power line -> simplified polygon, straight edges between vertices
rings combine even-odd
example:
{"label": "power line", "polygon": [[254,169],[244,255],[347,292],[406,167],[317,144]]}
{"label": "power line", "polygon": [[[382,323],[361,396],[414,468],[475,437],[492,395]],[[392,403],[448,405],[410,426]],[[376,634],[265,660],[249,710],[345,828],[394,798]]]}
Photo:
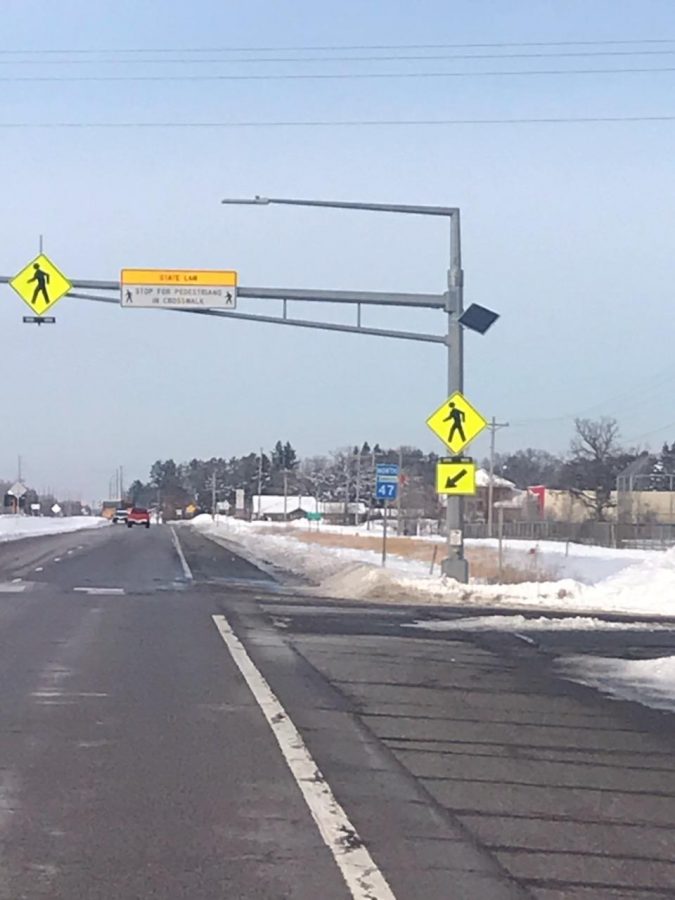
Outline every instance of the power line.
{"label": "power line", "polygon": [[675,367],[671,365],[637,381],[622,391],[573,413],[549,417],[541,417],[517,421],[512,423],[513,427],[525,427],[531,425],[557,423],[570,421],[593,412],[602,410],[602,408],[617,401],[621,401],[623,405],[622,410],[639,405],[642,409],[645,405],[644,397],[640,397],[648,390],[652,396],[646,399],[655,399],[661,403],[660,399],[653,396],[654,390],[669,383],[675,375]]}
{"label": "power line", "polygon": [[[671,56],[675,54],[675,49],[641,50],[539,52],[500,54],[461,54],[350,56],[272,56],[188,59],[181,57],[159,59],[151,58],[130,60],[117,58],[105,59],[50,59],[48,65],[130,65],[156,65],[178,64],[195,65],[215,64],[300,63],[363,62],[388,62],[472,60],[476,61],[489,60],[552,59],[566,58],[571,59],[581,58],[649,56]],[[11,66],[33,66],[45,64],[43,57],[35,59],[0,59],[0,65]]]}
{"label": "power line", "polygon": [[635,436],[632,436],[625,439],[630,442],[642,439],[669,429],[675,427],[675,421],[671,421],[665,425],[659,427]]}
{"label": "power line", "polygon": [[212,53],[253,52],[354,51],[378,50],[465,49],[594,46],[628,46],[641,44],[658,45],[675,43],[675,38],[647,38],[643,39],[622,39],[510,42],[484,42],[417,44],[413,43],[403,44],[314,45],[300,45],[204,47],[192,48],[181,47],[165,48],[150,47],[138,48],[110,48],[86,49],[78,48],[0,49],[0,54],[43,55],[61,55],[65,54],[92,55],[103,53]]}
{"label": "power line", "polygon": [[467,125],[486,126],[501,125],[586,124],[666,123],[675,121],[675,114],[649,115],[579,116],[497,118],[366,120],[261,120],[217,122],[11,122],[0,122],[0,129],[9,130],[44,129],[167,129],[176,130],[183,129],[296,128],[375,127],[434,127]]}
{"label": "power line", "polygon": [[500,70],[473,72],[353,73],[290,73],[232,75],[228,74],[152,75],[118,75],[14,76],[0,76],[0,82],[38,83],[53,82],[64,83],[73,82],[86,83],[109,82],[168,82],[243,81],[328,80],[434,79],[515,76],[539,76],[670,73],[675,72],[675,65],[666,67],[637,67],[633,68],[522,70]]}

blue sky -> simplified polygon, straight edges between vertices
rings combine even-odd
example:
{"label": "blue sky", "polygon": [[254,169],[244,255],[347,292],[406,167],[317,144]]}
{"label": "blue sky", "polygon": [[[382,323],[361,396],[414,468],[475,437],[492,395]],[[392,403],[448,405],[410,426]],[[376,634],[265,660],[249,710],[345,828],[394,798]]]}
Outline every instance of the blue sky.
{"label": "blue sky", "polygon": [[[49,255],[72,278],[116,279],[122,266],[236,268],[244,285],[376,290],[443,291],[449,239],[441,221],[361,213],[220,206],[220,197],[265,195],[458,205],[462,211],[466,298],[497,309],[502,317],[486,337],[467,335],[466,394],[482,412],[513,424],[499,434],[500,447],[567,448],[575,415],[615,415],[628,443],[657,446],[675,437],[672,307],[675,172],[671,161],[675,122],[495,125],[184,128],[185,123],[639,116],[675,114],[674,72],[368,80],[138,81],[119,82],[6,80],[29,77],[481,71],[675,66],[675,10],[671,2],[480,2],[191,2],[99,3],[3,0],[0,14],[0,123],[173,123],[174,128],[1,128],[0,137],[5,227],[0,248],[0,274],[14,274],[34,255],[41,232]],[[289,438],[304,455],[366,440],[441,449],[423,422],[445,397],[445,356],[441,347],[253,324],[216,322],[65,300],[56,308],[57,326],[37,329],[22,324],[23,305],[9,289],[0,288],[5,438],[0,445],[0,475],[14,476],[18,452],[30,483],[92,498],[103,496],[116,465],[143,478],[156,457],[228,456]],[[671,44],[389,50],[389,55],[549,54],[530,58],[299,62],[297,56],[340,56],[320,51],[215,52],[233,48],[650,40],[673,38]],[[372,324],[442,330],[441,315],[392,311],[366,314]],[[616,54],[589,57],[549,56],[586,49]],[[296,56],[289,62],[249,61],[253,56]],[[343,56],[387,55],[387,51],[342,51]],[[327,318],[345,320],[346,313],[328,309]],[[93,59],[73,50],[102,51]]]}

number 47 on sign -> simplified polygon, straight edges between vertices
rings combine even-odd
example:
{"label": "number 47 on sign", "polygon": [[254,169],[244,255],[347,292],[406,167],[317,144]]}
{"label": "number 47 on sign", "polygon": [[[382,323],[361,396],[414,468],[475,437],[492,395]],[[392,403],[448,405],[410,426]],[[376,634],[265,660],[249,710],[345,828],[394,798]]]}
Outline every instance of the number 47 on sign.
{"label": "number 47 on sign", "polygon": [[375,495],[378,499],[389,500],[395,500],[398,494],[399,476],[399,467],[395,464],[382,463],[377,465],[376,474],[376,484]]}

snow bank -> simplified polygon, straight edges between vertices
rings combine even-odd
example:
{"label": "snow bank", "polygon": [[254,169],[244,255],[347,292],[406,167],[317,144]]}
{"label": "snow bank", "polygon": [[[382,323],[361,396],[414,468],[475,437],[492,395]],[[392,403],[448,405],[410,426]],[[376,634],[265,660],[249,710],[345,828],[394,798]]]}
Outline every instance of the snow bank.
{"label": "snow bank", "polygon": [[[509,539],[504,541],[505,561],[520,566],[531,564],[532,554],[536,554],[536,564],[541,571],[550,573],[559,578],[566,578],[586,584],[594,584],[625,569],[629,565],[662,555],[663,551],[647,550],[624,550],[590,545],[543,540],[539,541]],[[499,542],[495,539],[467,540],[467,546],[487,548],[497,550]]]}
{"label": "snow bank", "polygon": [[[352,599],[374,599],[392,602],[461,604],[481,606],[523,607],[580,612],[621,612],[675,617],[675,548],[668,551],[621,551],[598,547],[574,546],[575,564],[582,565],[585,559],[593,567],[604,562],[613,573],[594,581],[591,569],[585,570],[586,584],[579,579],[565,578],[551,581],[503,585],[463,584],[436,575],[429,576],[427,563],[390,555],[386,569],[381,569],[379,552],[304,543],[295,539],[293,529],[283,533],[270,532],[270,526],[229,518],[213,522],[209,516],[199,516],[190,524],[211,537],[234,541],[251,556],[275,567],[300,575],[319,587],[323,595]],[[552,551],[547,541],[545,551],[563,557],[565,545],[555,545]],[[530,549],[531,542],[522,542]]]}
{"label": "snow bank", "polygon": [[646,631],[651,632],[658,631],[675,632],[675,626],[656,624],[652,622],[619,622],[589,617],[572,616],[560,618],[547,616],[534,618],[521,615],[492,615],[467,618],[431,621],[421,620],[406,624],[402,627],[438,632],[471,631],[535,632],[540,631]]}
{"label": "snow bank", "polygon": [[620,699],[631,700],[653,708],[675,711],[675,656],[670,656],[653,659],[641,660],[630,660],[594,657],[570,657],[559,662],[557,666],[558,671],[570,680],[596,688],[605,693]]}
{"label": "snow bank", "polygon": [[11,541],[24,538],[76,531],[80,530],[105,526],[109,524],[107,519],[89,516],[78,516],[59,518],[38,517],[10,515],[1,515],[0,520],[0,542]]}

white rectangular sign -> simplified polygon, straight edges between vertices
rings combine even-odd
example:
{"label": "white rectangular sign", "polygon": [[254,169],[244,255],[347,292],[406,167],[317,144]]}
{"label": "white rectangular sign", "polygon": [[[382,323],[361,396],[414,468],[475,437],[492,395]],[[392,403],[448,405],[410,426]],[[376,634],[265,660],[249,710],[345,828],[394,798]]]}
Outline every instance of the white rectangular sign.
{"label": "white rectangular sign", "polygon": [[237,273],[233,271],[173,270],[154,270],[126,269],[121,272],[121,306],[129,308],[171,308],[236,309],[237,283]]}

